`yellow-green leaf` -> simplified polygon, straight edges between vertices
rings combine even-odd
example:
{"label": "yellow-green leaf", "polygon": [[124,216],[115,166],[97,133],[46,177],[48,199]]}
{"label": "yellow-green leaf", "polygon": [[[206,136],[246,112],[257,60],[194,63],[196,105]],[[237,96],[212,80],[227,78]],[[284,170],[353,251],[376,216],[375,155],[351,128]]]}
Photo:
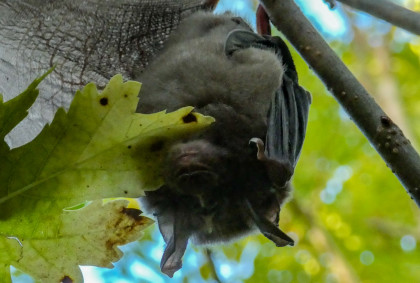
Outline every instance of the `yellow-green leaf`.
{"label": "yellow-green leaf", "polygon": [[[160,172],[161,163],[168,145],[175,140],[202,129],[215,120],[192,112],[193,107],[186,107],[171,113],[139,114],[135,112],[141,84],[137,82],[123,82],[122,76],[116,75],[102,92],[98,93],[95,84],[89,84],[82,91],[77,92],[67,113],[62,109],[58,110],[53,121],[31,143],[9,151],[7,147],[0,148],[1,171],[7,173],[0,173],[0,264],[6,268],[1,273],[7,275],[7,266],[13,265],[39,279],[49,282],[56,282],[66,276],[80,283],[81,277],[78,265],[92,265],[108,267],[122,255],[114,247],[138,239],[142,230],[150,224],[150,220],[139,216],[140,210],[125,208],[125,200],[108,201],[102,206],[102,198],[130,198],[142,196],[144,190],[157,189],[162,183]],[[186,123],[182,118],[188,115],[195,115],[197,121]],[[0,109],[10,110],[7,104],[0,103]],[[28,106],[17,108],[25,112]]]}

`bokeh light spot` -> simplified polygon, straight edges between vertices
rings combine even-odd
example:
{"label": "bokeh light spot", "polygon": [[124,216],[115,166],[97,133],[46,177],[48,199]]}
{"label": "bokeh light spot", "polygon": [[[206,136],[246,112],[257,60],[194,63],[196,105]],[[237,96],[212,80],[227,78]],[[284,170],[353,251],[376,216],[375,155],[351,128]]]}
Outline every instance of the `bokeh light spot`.
{"label": "bokeh light spot", "polygon": [[311,258],[311,255],[309,251],[305,250],[300,250],[296,253],[295,258],[298,263],[305,265],[303,264],[307,263]]}
{"label": "bokeh light spot", "polygon": [[343,166],[340,166],[335,170],[334,177],[340,178],[342,181],[346,181],[350,179],[353,173],[352,169],[350,166],[346,165],[341,165]]}
{"label": "bokeh light spot", "polygon": [[340,238],[345,238],[349,236],[351,232],[351,228],[348,224],[344,223],[340,223],[337,228],[336,231],[336,236]]}
{"label": "bokeh light spot", "polygon": [[360,249],[362,243],[360,237],[358,236],[353,235],[349,237],[345,240],[345,245],[348,250],[356,251],[356,250]]}
{"label": "bokeh light spot", "polygon": [[333,214],[329,214],[326,219],[326,224],[328,228],[335,230],[338,228],[341,223],[341,219],[339,215],[335,213],[331,213]]}
{"label": "bokeh light spot", "polygon": [[274,283],[280,282],[284,283],[288,283],[292,282],[293,278],[293,274],[290,271],[286,270],[270,270],[267,275],[268,279],[269,282]]}
{"label": "bokeh light spot", "polygon": [[327,252],[328,253],[324,253],[320,255],[319,260],[322,266],[325,267],[330,267],[332,263],[334,258],[332,254]]}
{"label": "bokeh light spot", "polygon": [[220,272],[220,275],[226,279],[229,278],[232,274],[232,269],[230,265],[226,264],[221,264],[219,268]]}
{"label": "bokeh light spot", "polygon": [[416,240],[413,236],[409,235],[406,235],[402,237],[400,241],[401,248],[405,251],[411,251],[415,249],[416,247]]}
{"label": "bokeh light spot", "polygon": [[322,190],[320,193],[320,198],[323,203],[327,204],[331,204],[335,201],[336,197],[336,194],[332,193],[327,190]]}
{"label": "bokeh light spot", "polygon": [[367,265],[371,265],[374,261],[374,255],[371,251],[367,250],[364,250],[360,255],[360,260],[362,264]]}
{"label": "bokeh light spot", "polygon": [[[164,283],[164,281],[161,276],[157,272],[157,271],[148,266],[142,262],[138,261],[136,261],[131,264],[129,268],[131,273],[136,277],[139,278],[147,278],[152,281],[150,282],[160,283]],[[178,274],[180,273],[179,271]]]}
{"label": "bokeh light spot", "polygon": [[317,260],[314,259],[314,258],[310,258],[304,265],[304,269],[306,273],[312,276],[316,275],[320,270],[320,265]]}

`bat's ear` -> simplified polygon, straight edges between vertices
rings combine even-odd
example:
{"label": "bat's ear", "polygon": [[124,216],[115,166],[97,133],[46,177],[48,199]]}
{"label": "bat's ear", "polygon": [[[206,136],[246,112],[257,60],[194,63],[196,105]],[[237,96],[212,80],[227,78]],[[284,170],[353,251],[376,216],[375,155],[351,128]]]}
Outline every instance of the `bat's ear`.
{"label": "bat's ear", "polygon": [[256,18],[257,30],[260,35],[271,35],[271,31],[270,20],[268,15],[265,10],[261,4],[259,4],[258,9],[257,7]]}
{"label": "bat's ear", "polygon": [[248,142],[256,144],[257,150],[257,159],[262,162],[265,166],[269,177],[272,183],[274,188],[281,188],[285,187],[287,183],[290,179],[294,173],[294,169],[292,165],[289,160],[278,160],[267,157],[265,153],[265,147],[264,143],[261,139],[257,138],[253,138]]}

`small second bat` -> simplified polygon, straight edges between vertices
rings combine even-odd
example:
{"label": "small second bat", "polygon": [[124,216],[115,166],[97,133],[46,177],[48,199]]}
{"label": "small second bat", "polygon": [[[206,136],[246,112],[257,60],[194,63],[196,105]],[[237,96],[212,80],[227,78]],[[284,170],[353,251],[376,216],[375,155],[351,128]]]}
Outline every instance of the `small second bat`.
{"label": "small second bat", "polygon": [[145,210],[156,216],[160,231],[167,245],[161,261],[161,270],[171,277],[182,265],[182,257],[190,239],[197,244],[207,244],[229,241],[258,230],[278,246],[293,245],[293,240],[278,228],[279,215],[281,206],[289,195],[287,184],[293,174],[304,140],[310,102],[310,94],[299,86],[296,70],[288,48],[279,37],[263,36],[257,34],[240,18],[230,14],[216,15],[206,12],[198,12],[183,21],[167,42],[163,50],[144,72],[136,78],[143,83],[137,112],[148,113],[164,110],[171,111],[187,105],[194,106],[196,111],[215,118],[216,122],[209,128],[174,144],[163,144],[162,149],[167,154],[162,172],[166,183],[159,189],[149,193],[141,200]]}

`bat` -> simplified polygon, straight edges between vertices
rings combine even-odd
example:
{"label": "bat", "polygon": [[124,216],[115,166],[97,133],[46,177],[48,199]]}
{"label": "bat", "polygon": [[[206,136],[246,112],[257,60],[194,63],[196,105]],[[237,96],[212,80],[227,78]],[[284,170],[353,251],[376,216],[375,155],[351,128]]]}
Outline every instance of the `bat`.
{"label": "bat", "polygon": [[182,267],[182,258],[189,240],[199,245],[230,241],[258,230],[278,247],[294,244],[293,240],[278,228],[279,215],[281,206],[289,195],[288,183],[293,174],[304,140],[311,98],[309,93],[298,84],[298,76],[290,53],[286,45],[279,37],[257,35],[244,20],[231,14],[216,15],[206,12],[197,12],[181,22],[178,28],[171,35],[160,53],[144,71],[134,77],[143,83],[137,111],[141,113],[150,113],[164,110],[171,111],[187,105],[194,106],[197,112],[215,117],[216,122],[207,129],[166,147],[165,161],[161,172],[165,181],[164,185],[156,191],[146,192],[146,196],[141,199],[142,208],[155,216],[166,245],[161,261],[161,271],[171,277]]}

